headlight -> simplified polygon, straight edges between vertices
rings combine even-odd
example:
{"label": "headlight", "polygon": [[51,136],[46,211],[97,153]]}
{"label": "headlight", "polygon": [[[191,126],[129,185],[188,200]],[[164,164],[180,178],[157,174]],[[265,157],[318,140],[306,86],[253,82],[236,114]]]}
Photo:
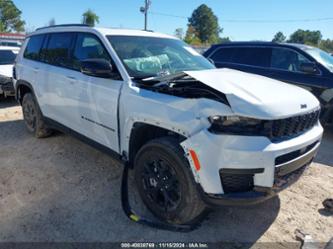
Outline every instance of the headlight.
{"label": "headlight", "polygon": [[262,120],[250,118],[238,116],[213,116],[209,117],[209,119],[211,126],[209,129],[210,132],[217,133],[225,133],[243,135],[261,135],[265,134],[266,129],[264,120]]}

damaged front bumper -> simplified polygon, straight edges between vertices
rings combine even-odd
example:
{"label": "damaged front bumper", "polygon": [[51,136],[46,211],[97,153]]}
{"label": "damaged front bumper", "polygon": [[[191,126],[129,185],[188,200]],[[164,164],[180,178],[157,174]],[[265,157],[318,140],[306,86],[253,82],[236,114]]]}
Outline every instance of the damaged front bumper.
{"label": "damaged front bumper", "polygon": [[319,122],[312,129],[297,137],[277,143],[273,143],[267,137],[261,137],[213,134],[206,130],[200,132],[187,139],[181,144],[186,152],[192,150],[196,152],[200,165],[200,170],[195,166],[190,154],[191,153],[187,153],[193,174],[203,198],[208,204],[217,205],[246,205],[258,203],[270,198],[296,181],[312,161],[318,150],[322,136],[323,130]]}
{"label": "damaged front bumper", "polygon": [[5,76],[0,76],[0,94],[3,94],[5,97],[10,96],[15,96],[15,91],[12,78],[4,77]]}

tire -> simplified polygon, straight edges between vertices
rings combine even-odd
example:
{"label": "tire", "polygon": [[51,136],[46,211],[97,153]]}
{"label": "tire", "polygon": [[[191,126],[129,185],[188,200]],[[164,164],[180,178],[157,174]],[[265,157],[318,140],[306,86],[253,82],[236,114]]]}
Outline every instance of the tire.
{"label": "tire", "polygon": [[162,221],[172,224],[192,224],[204,217],[206,206],[200,197],[196,187],[190,167],[188,162],[184,155],[184,152],[180,146],[178,141],[173,138],[166,137],[155,139],[149,142],[142,147],[137,154],[134,161],[135,180],[138,191],[144,203],[151,212]]}
{"label": "tire", "polygon": [[34,97],[32,93],[27,93],[23,96],[22,105],[22,110],[25,123],[26,127],[27,128],[29,132],[33,133],[36,138],[44,138],[50,136],[52,133],[52,129],[48,128],[43,119],[43,116],[41,112],[38,104]]}

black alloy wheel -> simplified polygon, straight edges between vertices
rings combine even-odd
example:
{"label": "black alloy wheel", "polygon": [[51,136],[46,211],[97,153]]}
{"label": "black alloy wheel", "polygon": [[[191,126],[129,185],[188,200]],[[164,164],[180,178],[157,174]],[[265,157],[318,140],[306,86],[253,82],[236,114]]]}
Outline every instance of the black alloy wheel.
{"label": "black alloy wheel", "polygon": [[179,144],[179,140],[172,137],[162,137],[150,141],[143,146],[138,152],[135,157],[134,164],[134,170],[136,185],[139,193],[144,203],[151,212],[162,221],[171,224],[193,224],[203,217],[206,209],[206,205],[202,200],[192,174],[189,163],[182,148]]}

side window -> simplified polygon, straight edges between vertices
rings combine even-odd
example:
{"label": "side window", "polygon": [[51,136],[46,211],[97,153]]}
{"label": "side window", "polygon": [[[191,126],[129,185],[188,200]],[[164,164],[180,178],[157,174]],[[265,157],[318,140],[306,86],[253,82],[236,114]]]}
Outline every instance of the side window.
{"label": "side window", "polygon": [[246,65],[264,67],[268,67],[270,66],[271,56],[271,50],[270,48],[258,47],[240,47],[235,50],[232,61],[234,63]]}
{"label": "side window", "polygon": [[14,64],[15,59],[16,57],[16,53],[15,53],[11,50],[0,50],[0,65],[7,65]]}
{"label": "side window", "polygon": [[30,59],[33,60],[40,60],[40,51],[45,35],[36,35],[30,37],[26,48],[24,52],[24,58]]}
{"label": "side window", "polygon": [[280,48],[273,48],[272,52],[271,65],[272,68],[290,71],[293,72],[301,72],[300,67],[302,63],[310,62],[308,59],[301,54],[297,52],[290,49]]}
{"label": "side window", "polygon": [[47,63],[57,66],[66,67],[71,67],[70,54],[71,46],[73,41],[73,37],[74,37],[73,33],[52,33],[50,35],[47,47],[43,53],[43,60]]}
{"label": "side window", "polygon": [[83,33],[79,33],[77,37],[77,41],[74,49],[73,56],[73,60],[74,68],[78,70],[80,69],[81,60],[82,61],[88,59],[105,59],[112,63],[111,59],[108,53],[100,41],[95,35],[91,34]]}
{"label": "side window", "polygon": [[220,47],[222,48],[217,48],[214,52],[210,57],[213,61],[222,63],[227,62],[232,62],[233,52],[234,54],[235,48],[225,47],[226,48]]}

